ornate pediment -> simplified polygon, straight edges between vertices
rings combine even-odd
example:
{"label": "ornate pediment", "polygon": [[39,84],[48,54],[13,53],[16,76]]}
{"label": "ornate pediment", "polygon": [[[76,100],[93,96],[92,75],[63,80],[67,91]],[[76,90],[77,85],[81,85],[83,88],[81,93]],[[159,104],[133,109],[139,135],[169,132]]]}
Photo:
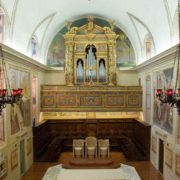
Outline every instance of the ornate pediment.
{"label": "ornate pediment", "polygon": [[88,20],[87,24],[84,25],[80,27],[75,27],[75,26],[70,28],[70,30],[66,33],[69,34],[83,35],[90,34],[113,34],[114,36],[115,32],[113,32],[112,28],[105,26],[106,27],[102,27],[98,25],[93,22],[93,18],[89,17]]}
{"label": "ornate pediment", "polygon": [[116,53],[115,49],[116,45],[116,40],[117,36],[115,32],[113,32],[112,28],[105,26],[103,27],[95,24],[92,17],[89,17],[87,23],[79,27],[75,27],[67,28],[70,30],[65,34],[66,52],[66,81],[69,86],[78,85],[107,85],[114,86],[116,83]]}

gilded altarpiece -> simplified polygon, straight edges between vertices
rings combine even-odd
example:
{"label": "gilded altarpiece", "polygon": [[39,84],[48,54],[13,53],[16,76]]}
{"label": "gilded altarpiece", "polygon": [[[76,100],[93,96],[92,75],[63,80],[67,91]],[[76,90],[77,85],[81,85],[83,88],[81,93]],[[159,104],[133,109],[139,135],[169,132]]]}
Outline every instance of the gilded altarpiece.
{"label": "gilded altarpiece", "polygon": [[111,28],[107,27],[101,27],[95,24],[94,23],[91,17],[88,19],[88,23],[80,27],[71,27],[68,32],[64,35],[66,47],[66,59],[65,63],[66,75],[66,82],[69,87],[75,84],[86,85],[90,85],[107,84],[112,86],[116,84],[116,78],[115,80],[116,74],[116,40],[118,36],[115,32],[113,32]]}
{"label": "gilded altarpiece", "polygon": [[65,111],[114,111],[142,111],[142,90],[141,86],[116,86],[116,41],[119,36],[113,31],[114,27],[113,26],[109,27],[106,26],[102,27],[94,23],[93,17],[89,17],[87,23],[79,27],[73,26],[68,26],[68,32],[66,32],[64,36],[66,48],[65,59],[66,86],[44,85],[41,88],[41,111],[45,112],[50,111],[50,112]]}

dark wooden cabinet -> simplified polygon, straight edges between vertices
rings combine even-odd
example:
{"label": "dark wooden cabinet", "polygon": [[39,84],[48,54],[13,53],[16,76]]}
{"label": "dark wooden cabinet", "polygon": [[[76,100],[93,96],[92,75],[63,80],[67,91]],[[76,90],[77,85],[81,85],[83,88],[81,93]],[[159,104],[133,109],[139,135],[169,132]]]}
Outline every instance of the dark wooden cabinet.
{"label": "dark wooden cabinet", "polygon": [[[110,148],[113,152],[113,150],[123,151],[127,157],[136,156],[136,160],[140,160],[149,159],[150,147],[150,126],[146,124],[133,119],[83,119],[79,120],[50,120],[43,123],[38,126],[33,127],[34,145],[34,161],[55,161],[59,156],[62,151],[72,151],[72,143],[73,139],[77,139],[81,138],[85,139],[88,136],[94,136],[99,139],[104,138],[108,138],[110,141]],[[135,147],[136,154],[132,151]]]}

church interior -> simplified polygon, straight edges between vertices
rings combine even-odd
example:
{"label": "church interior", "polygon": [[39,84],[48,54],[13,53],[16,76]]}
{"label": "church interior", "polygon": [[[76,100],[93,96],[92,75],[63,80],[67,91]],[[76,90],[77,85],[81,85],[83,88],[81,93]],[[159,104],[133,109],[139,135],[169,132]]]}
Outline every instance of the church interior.
{"label": "church interior", "polygon": [[176,0],[136,0],[132,1],[115,0],[111,1],[103,0],[67,0],[61,1],[55,0],[51,1],[45,0],[0,0],[0,180],[27,180],[31,179],[56,180],[79,180],[83,179],[92,180],[128,179],[141,180],[151,179],[180,180],[180,47],[179,43],[180,37],[180,2]]}

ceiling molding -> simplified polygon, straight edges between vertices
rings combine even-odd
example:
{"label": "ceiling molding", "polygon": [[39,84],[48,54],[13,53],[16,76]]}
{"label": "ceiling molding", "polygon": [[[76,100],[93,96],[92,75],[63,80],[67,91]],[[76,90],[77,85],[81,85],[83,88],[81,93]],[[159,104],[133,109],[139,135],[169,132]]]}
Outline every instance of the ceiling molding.
{"label": "ceiling molding", "polygon": [[163,52],[155,56],[141,64],[135,67],[134,69],[138,71],[138,72],[142,72],[150,69],[155,69],[161,67],[162,67],[163,70],[163,66],[173,66],[174,61],[176,54],[177,50],[177,46],[179,45],[176,45]]}
{"label": "ceiling molding", "polygon": [[14,28],[14,26],[16,18],[16,14],[19,1],[20,0],[15,0],[13,5],[13,9],[11,17],[10,33],[10,37],[11,41],[13,40]]}
{"label": "ceiling molding", "polygon": [[137,21],[147,30],[148,34],[151,34],[149,35],[153,38],[152,39],[154,50],[155,55],[156,53],[156,47],[155,43],[154,38],[150,30],[146,24],[141,20],[139,18],[128,12],[127,13],[128,15],[131,20],[132,23],[135,29],[136,30],[140,45],[141,45],[141,54],[143,54],[142,50],[143,48],[142,42],[141,41],[139,32],[137,27],[134,21],[134,19]]}

